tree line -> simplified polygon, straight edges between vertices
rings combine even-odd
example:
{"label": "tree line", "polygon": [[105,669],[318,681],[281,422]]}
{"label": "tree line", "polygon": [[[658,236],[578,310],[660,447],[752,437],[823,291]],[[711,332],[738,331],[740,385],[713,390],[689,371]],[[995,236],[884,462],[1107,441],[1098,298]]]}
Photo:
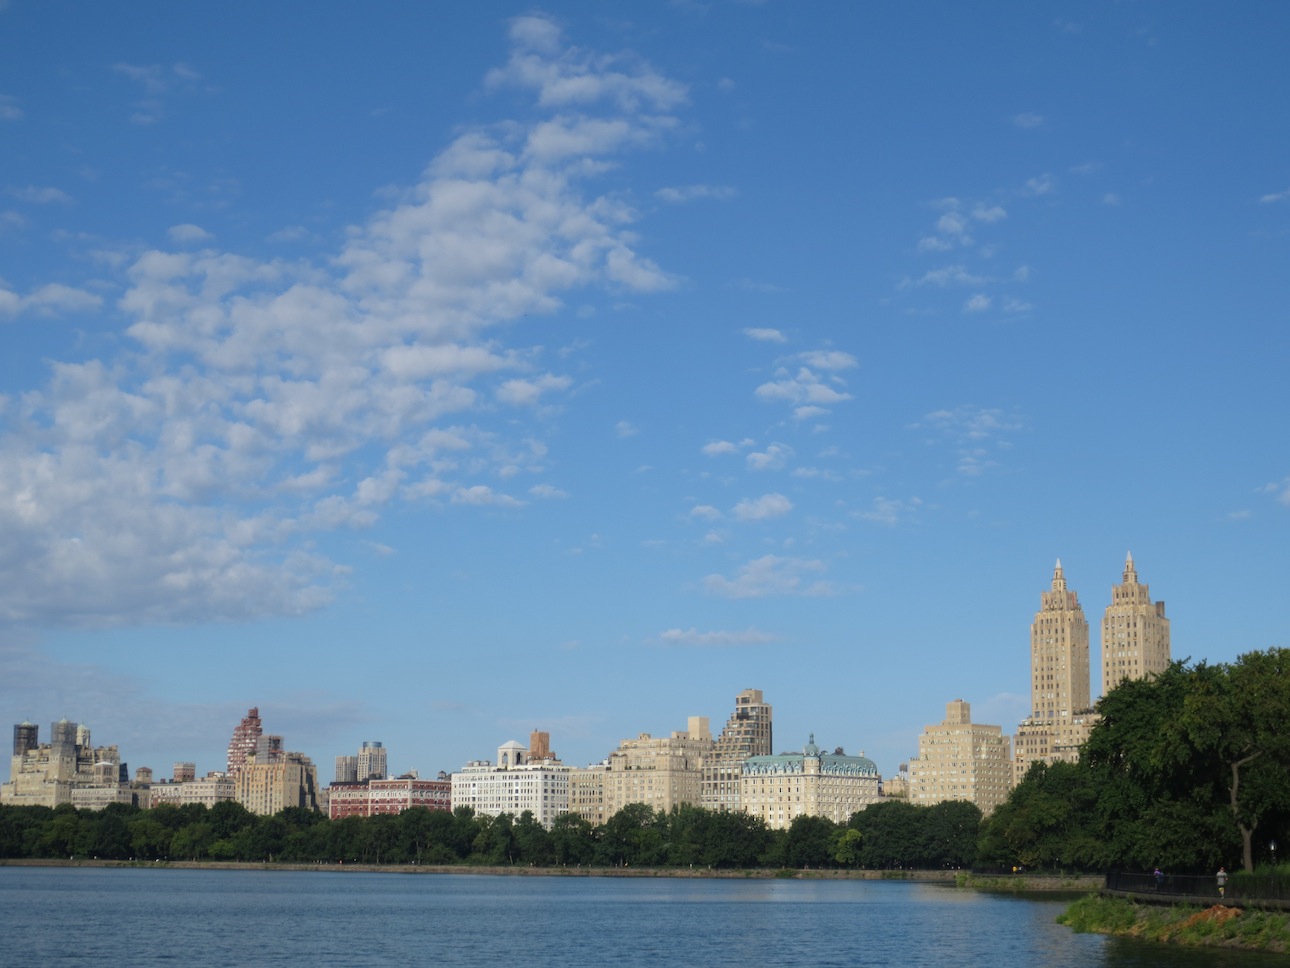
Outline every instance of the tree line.
{"label": "tree line", "polygon": [[973,804],[955,800],[923,808],[895,798],[870,805],[840,825],[819,817],[797,817],[787,830],[770,830],[763,821],[741,812],[716,812],[689,805],[661,812],[642,804],[629,805],[598,826],[572,813],[560,815],[547,830],[530,815],[480,816],[465,808],[450,812],[415,809],[396,815],[331,820],[297,807],[263,818],[232,802],[146,810],[115,804],[101,811],[0,805],[0,858],[94,857],[118,860],[218,860],[380,864],[687,867],[710,868],[1028,869],[1092,872],[1162,868],[1178,873],[1211,873],[1220,866],[1248,870],[1275,861],[1278,842],[1290,852],[1290,649],[1272,649],[1242,655],[1232,664],[1174,662],[1160,676],[1124,682],[1098,702],[1099,720],[1076,763],[1037,764],[987,820]]}
{"label": "tree line", "polygon": [[1165,869],[1181,873],[1211,873],[1220,866],[1251,871],[1259,864],[1275,863],[1277,843],[1290,844],[1290,649],[1275,648],[1246,654],[1229,664],[1174,662],[1162,674],[1143,680],[1126,680],[1097,703],[1100,717],[1077,763],[1035,766],[982,826],[978,864],[1092,871]]}
{"label": "tree line", "polygon": [[165,860],[505,866],[577,866],[742,869],[771,868],[962,868],[971,864],[982,814],[973,804],[957,801],[926,808],[895,800],[872,805],[841,825],[820,817],[797,817],[787,830],[772,830],[761,820],[742,812],[718,812],[688,805],[665,811],[631,803],[597,827],[572,812],[558,816],[548,830],[530,814],[485,816],[463,807],[451,812],[414,808],[398,814],[330,820],[304,808],[289,808],[271,816],[256,816],[235,802],[183,806],[163,805],[147,811],[119,803],[98,811],[61,807],[0,806],[0,858],[86,858],[145,861]]}

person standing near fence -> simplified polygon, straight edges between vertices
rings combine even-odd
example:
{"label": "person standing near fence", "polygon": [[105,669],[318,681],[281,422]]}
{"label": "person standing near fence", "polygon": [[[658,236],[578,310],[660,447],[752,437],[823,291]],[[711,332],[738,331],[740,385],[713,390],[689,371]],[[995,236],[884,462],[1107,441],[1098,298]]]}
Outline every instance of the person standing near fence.
{"label": "person standing near fence", "polygon": [[1153,874],[1156,890],[1159,891],[1163,884],[1164,878],[1164,872],[1158,867],[1154,870]]}
{"label": "person standing near fence", "polygon": [[1216,875],[1218,890],[1220,896],[1225,897],[1225,891],[1228,875],[1224,867],[1220,867]]}

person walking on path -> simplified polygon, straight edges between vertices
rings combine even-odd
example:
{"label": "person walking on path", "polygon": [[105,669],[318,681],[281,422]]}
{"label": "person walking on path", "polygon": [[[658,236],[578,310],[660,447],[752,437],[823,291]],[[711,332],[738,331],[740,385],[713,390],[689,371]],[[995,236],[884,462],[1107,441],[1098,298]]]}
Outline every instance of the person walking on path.
{"label": "person walking on path", "polygon": [[1225,897],[1225,891],[1228,875],[1224,867],[1220,867],[1216,875],[1218,890],[1221,897]]}

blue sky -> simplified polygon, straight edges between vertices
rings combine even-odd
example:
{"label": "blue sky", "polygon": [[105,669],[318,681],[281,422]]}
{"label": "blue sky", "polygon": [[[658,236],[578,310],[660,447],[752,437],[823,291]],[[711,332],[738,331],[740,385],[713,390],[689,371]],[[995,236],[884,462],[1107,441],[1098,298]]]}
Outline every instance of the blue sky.
{"label": "blue sky", "polygon": [[175,759],[221,769],[230,730],[250,705],[330,780],[332,757],[380,739],[395,770],[450,771],[537,727],[568,763],[600,760],[624,737],[683,729],[690,714],[723,723],[739,690],[760,687],[774,707],[777,750],[818,743],[867,753],[890,775],[955,697],[1010,732],[1028,708],[1028,627],[1059,556],[1095,631],[1128,552],[1172,619],[1174,656],[1216,661],[1287,643],[1283,589],[1290,546],[1288,267],[1290,231],[1289,9],[1277,4],[809,4],[735,2],[490,4],[80,4],[10,0],[0,8],[0,701],[9,721],[74,719],[164,776]]}

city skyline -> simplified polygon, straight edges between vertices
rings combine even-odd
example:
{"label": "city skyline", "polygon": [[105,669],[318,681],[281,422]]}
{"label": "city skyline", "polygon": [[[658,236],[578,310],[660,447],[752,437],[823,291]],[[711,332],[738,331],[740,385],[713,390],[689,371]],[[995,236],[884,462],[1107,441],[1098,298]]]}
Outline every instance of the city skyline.
{"label": "city skyline", "polygon": [[918,11],[724,2],[642,4],[617,17],[582,4],[374,10],[232,3],[215,12],[149,2],[118,10],[16,0],[0,7],[0,704],[12,722],[74,718],[119,747],[132,766],[221,768],[231,727],[253,706],[286,747],[326,766],[375,736],[390,750],[389,772],[452,770],[536,729],[548,731],[566,764],[594,763],[640,731],[663,737],[697,714],[722,723],[731,694],[758,688],[775,708],[775,753],[800,750],[811,734],[894,773],[953,699],[1011,735],[1031,707],[1029,626],[1056,559],[1096,625],[1131,551],[1142,580],[1168,608],[1174,658],[1222,662],[1287,641],[1277,601],[1290,547],[1290,459],[1286,443],[1290,220],[1290,137],[1282,107],[1290,73],[1279,48],[1290,10],[1002,5],[994,16],[940,1]]}

